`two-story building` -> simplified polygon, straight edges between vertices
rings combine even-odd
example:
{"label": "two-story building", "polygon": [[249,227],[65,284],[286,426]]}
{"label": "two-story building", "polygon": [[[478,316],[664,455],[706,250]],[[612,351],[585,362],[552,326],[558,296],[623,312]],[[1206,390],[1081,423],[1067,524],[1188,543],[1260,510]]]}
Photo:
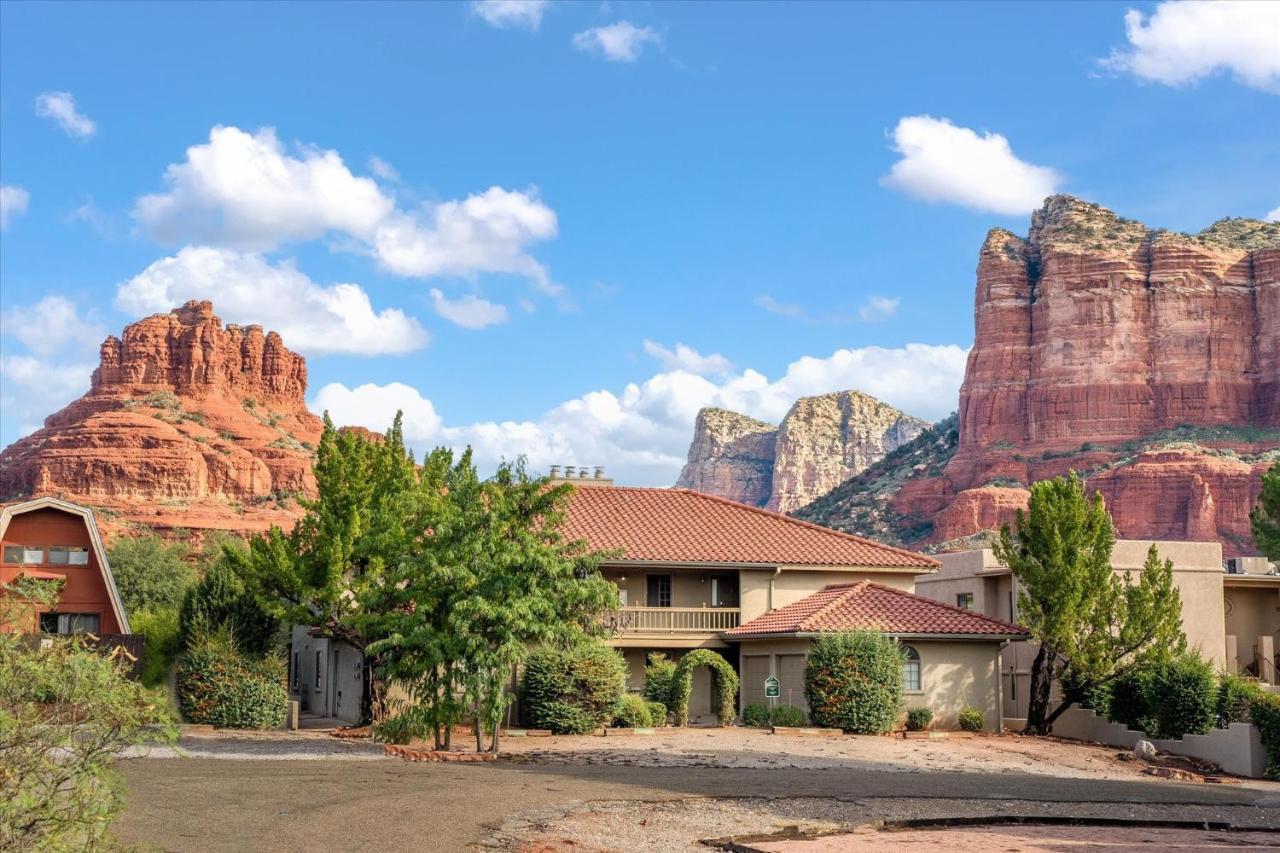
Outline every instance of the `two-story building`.
{"label": "two-story building", "polygon": [[92,510],[54,497],[44,497],[6,506],[0,512],[0,587],[23,577],[62,580],[59,598],[55,604],[32,615],[32,624],[15,626],[17,630],[55,634],[90,633],[98,635],[124,635],[130,633],[129,622],[118,592]]}

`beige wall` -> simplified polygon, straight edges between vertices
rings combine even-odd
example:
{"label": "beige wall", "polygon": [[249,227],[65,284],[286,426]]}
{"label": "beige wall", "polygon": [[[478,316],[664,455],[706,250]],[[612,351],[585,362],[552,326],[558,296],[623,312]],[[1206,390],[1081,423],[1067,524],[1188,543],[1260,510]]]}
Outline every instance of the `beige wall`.
{"label": "beige wall", "polygon": [[[983,710],[988,730],[996,730],[999,724],[997,659],[999,655],[999,643],[988,641],[974,642],[939,640],[903,640],[905,644],[913,646],[921,657],[921,691],[904,694],[905,708],[928,707],[934,714],[934,728],[955,729],[960,710],[969,705]],[[741,642],[739,652],[743,679],[740,707],[753,702],[765,702],[761,673],[779,678],[783,683],[779,704],[793,704],[808,709],[802,689],[793,692],[789,703],[787,676],[795,658],[807,654],[811,640],[804,638],[796,639],[748,640]]]}
{"label": "beige wall", "polygon": [[1235,670],[1242,670],[1255,662],[1255,645],[1264,646],[1264,657],[1268,656],[1265,651],[1266,641],[1261,639],[1269,637],[1272,650],[1280,647],[1280,639],[1276,638],[1280,630],[1280,585],[1272,584],[1263,585],[1259,584],[1230,583],[1224,590],[1225,602],[1230,608],[1226,616],[1226,636],[1235,638]]}

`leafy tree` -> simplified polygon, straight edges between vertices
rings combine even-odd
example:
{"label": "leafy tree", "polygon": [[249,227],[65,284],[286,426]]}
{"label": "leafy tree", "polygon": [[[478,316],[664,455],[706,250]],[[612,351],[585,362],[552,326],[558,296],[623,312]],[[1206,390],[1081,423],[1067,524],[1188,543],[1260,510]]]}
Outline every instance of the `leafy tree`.
{"label": "leafy tree", "polygon": [[[85,850],[106,847],[111,824],[122,805],[122,784],[113,768],[121,750],[149,740],[172,741],[177,736],[165,703],[137,682],[129,679],[122,660],[90,648],[77,636],[49,638],[46,644],[30,644],[21,634],[0,632],[0,850]],[[0,624],[25,624],[36,610],[56,600],[57,582],[22,582],[0,588]]]}
{"label": "leafy tree", "polygon": [[176,609],[181,605],[186,591],[196,580],[196,572],[188,546],[180,542],[167,542],[154,534],[136,537],[119,539],[108,552],[108,557],[117,586],[127,613],[148,610]]}
{"label": "leafy tree", "polygon": [[1252,511],[1250,516],[1253,538],[1257,547],[1268,559],[1280,561],[1280,462],[1263,474],[1261,491],[1257,505]]}
{"label": "leafy tree", "polygon": [[805,684],[811,715],[817,725],[838,728],[848,732],[867,734],[882,734],[891,730],[898,719],[903,703],[903,666],[905,654],[901,646],[891,638],[874,630],[824,634],[814,639],[806,663]]}
{"label": "leafy tree", "polygon": [[626,664],[619,652],[600,643],[592,642],[565,649],[545,646],[528,655],[523,681],[523,696],[530,720],[536,727],[549,729],[558,734],[584,734],[609,724],[615,717],[625,694]]}
{"label": "leafy tree", "polygon": [[[1019,618],[1039,644],[1031,675],[1027,733],[1046,734],[1062,712],[1125,674],[1185,649],[1185,637],[1181,628],[1181,601],[1173,580],[1172,561],[1162,561],[1153,545],[1136,584],[1127,571],[1122,577],[1112,569],[1111,556],[1115,541],[1114,527],[1100,494],[1087,499],[1081,480],[1073,471],[1069,477],[1043,481],[1032,485],[1028,512],[1018,511],[1015,534],[1006,524],[994,546],[995,553],[1019,581]],[[1061,701],[1050,710],[1051,686],[1056,679],[1062,688]]]}
{"label": "leafy tree", "polygon": [[247,561],[247,553],[243,548],[227,545],[221,557],[214,560],[201,580],[186,592],[178,618],[178,642],[181,649],[193,648],[199,638],[224,629],[233,639],[236,646],[243,654],[260,657],[273,650],[280,627],[279,622],[266,608],[262,607],[237,574],[236,567]]}

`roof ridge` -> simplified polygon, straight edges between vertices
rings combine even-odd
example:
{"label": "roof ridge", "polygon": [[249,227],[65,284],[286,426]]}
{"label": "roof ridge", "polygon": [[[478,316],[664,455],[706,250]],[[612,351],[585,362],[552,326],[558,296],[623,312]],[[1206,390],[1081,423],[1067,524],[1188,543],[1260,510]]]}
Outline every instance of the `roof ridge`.
{"label": "roof ridge", "polygon": [[769,517],[780,519],[793,524],[837,537],[924,561],[938,567],[942,566],[940,561],[926,555],[893,546],[835,529],[816,524],[781,513],[743,503],[719,496],[690,489],[673,487],[669,491],[687,493],[701,498],[744,509]]}
{"label": "roof ridge", "polygon": [[[798,628],[804,630],[814,620],[825,614],[835,607],[844,603],[850,598],[855,596],[870,583],[865,579],[843,588],[839,594],[833,596],[831,600],[802,618],[797,623]],[[823,589],[841,588],[833,585]]]}
{"label": "roof ridge", "polygon": [[1022,632],[1026,630],[1023,626],[971,610],[949,604],[945,602],[915,593],[867,580],[862,583],[893,593],[925,601],[932,605],[958,613],[970,618],[977,618],[1004,627],[1017,629]]}

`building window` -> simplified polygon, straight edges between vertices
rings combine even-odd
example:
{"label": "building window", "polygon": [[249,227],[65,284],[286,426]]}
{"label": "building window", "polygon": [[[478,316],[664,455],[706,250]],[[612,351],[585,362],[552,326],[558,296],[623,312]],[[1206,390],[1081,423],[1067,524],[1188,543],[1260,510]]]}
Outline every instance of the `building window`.
{"label": "building window", "polygon": [[672,575],[647,575],[646,580],[646,604],[650,607],[670,607],[672,603]]}
{"label": "building window", "polygon": [[50,546],[48,563],[56,565],[88,565],[88,548],[65,546]]}
{"label": "building window", "polygon": [[28,545],[23,547],[23,554],[22,563],[29,565],[36,565],[44,563],[44,550],[42,546],[32,546]]}
{"label": "building window", "polygon": [[968,610],[972,610],[974,605],[974,594],[970,592],[960,593],[956,595],[956,606]]}
{"label": "building window", "polygon": [[3,545],[3,562],[7,564],[21,564],[23,560],[24,547],[20,545]]}
{"label": "building window", "polygon": [[903,664],[903,690],[911,692],[918,692],[922,690],[921,667],[920,656],[914,647],[903,646],[906,657]]}
{"label": "building window", "polygon": [[716,607],[735,608],[739,606],[739,581],[737,575],[727,574],[721,575],[712,575],[710,580],[711,586],[711,606]]}
{"label": "building window", "polygon": [[95,613],[51,613],[40,613],[39,622],[41,632],[49,634],[63,634],[98,633],[100,629],[101,619],[100,615]]}

